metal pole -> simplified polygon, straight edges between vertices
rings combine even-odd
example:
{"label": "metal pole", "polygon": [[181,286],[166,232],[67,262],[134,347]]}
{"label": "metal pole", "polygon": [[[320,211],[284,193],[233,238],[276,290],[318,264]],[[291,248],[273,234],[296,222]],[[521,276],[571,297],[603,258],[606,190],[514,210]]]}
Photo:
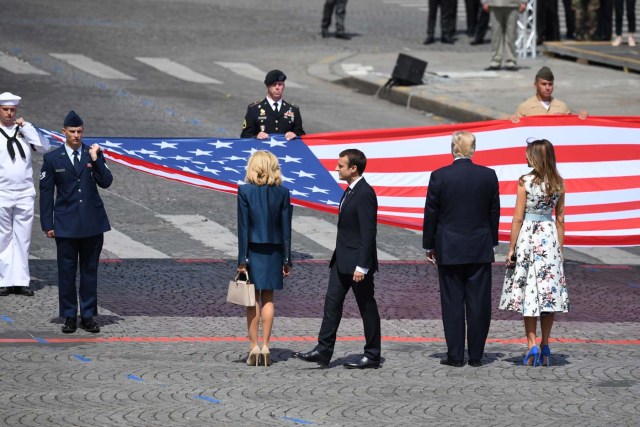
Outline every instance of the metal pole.
{"label": "metal pole", "polygon": [[525,11],[520,16],[518,23],[516,43],[516,51],[518,58],[526,58],[528,57],[535,58],[537,54],[536,49],[536,42],[537,38],[536,29],[536,0],[528,0]]}

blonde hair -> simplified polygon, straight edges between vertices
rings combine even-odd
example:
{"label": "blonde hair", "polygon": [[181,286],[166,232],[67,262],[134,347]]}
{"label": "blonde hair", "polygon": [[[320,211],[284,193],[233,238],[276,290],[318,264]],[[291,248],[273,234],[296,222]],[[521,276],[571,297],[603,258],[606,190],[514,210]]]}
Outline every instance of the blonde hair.
{"label": "blonde hair", "polygon": [[245,180],[246,183],[254,184],[259,186],[266,185],[281,185],[282,181],[281,173],[278,160],[274,154],[266,150],[262,151],[257,151],[249,157],[247,164]]}
{"label": "blonde hair", "polygon": [[475,151],[476,145],[476,141],[475,137],[471,132],[465,131],[457,131],[452,135],[451,149],[452,155],[456,158],[471,158]]}
{"label": "blonde hair", "polygon": [[544,184],[543,188],[546,194],[550,196],[554,194],[560,194],[564,193],[564,185],[563,180],[557,169],[554,148],[551,142],[545,139],[540,139],[527,144],[526,153],[526,157],[529,165],[534,170],[530,173],[534,178],[534,182],[538,184]]}

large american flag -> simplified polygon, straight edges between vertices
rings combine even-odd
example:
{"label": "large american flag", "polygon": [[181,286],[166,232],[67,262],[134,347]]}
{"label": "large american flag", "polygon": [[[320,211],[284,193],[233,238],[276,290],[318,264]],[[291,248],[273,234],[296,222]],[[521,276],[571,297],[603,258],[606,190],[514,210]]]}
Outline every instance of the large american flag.
{"label": "large american flag", "polygon": [[[337,213],[337,206],[345,186],[334,171],[339,153],[345,148],[359,148],[368,158],[365,178],[375,188],[379,204],[378,218],[381,223],[418,230],[422,228],[424,205],[430,172],[452,162],[450,146],[452,132],[466,129],[476,134],[477,146],[473,162],[495,169],[500,183],[501,204],[500,241],[508,242],[518,178],[529,171],[525,157],[526,139],[549,139],[555,146],[559,170],[565,180],[566,192],[566,246],[621,246],[640,245],[640,117],[591,117],[583,121],[575,116],[525,117],[517,124],[504,120],[427,127],[338,132],[308,135],[286,142],[282,136],[275,136],[268,140],[191,138],[185,139],[129,138],[85,138],[85,144],[98,143],[104,148],[106,156],[116,162],[158,176],[219,191],[234,193],[243,182],[247,157],[257,150],[269,150],[279,158],[285,185],[290,189],[293,202],[302,206]],[[60,135],[42,130],[59,141]]]}

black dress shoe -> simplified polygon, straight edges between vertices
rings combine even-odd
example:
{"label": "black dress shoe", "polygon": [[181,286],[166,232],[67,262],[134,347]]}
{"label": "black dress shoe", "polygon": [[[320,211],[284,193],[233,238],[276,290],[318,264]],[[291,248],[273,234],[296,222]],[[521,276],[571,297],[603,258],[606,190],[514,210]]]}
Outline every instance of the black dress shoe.
{"label": "black dress shoe", "polygon": [[481,360],[471,359],[468,360],[468,365],[472,367],[480,367],[481,365]]}
{"label": "black dress shoe", "polygon": [[485,40],[475,39],[470,42],[470,45],[474,46],[477,45],[481,45],[485,42],[483,41]]}
{"label": "black dress shoe", "polygon": [[351,38],[352,37],[343,32],[336,32],[335,37],[339,39],[350,40]]}
{"label": "black dress shoe", "polygon": [[373,360],[365,356],[360,359],[360,360],[356,362],[344,363],[343,366],[348,369],[367,369],[371,368],[376,369],[380,367],[380,360]]}
{"label": "black dress shoe", "polygon": [[440,362],[440,364],[455,367],[461,367],[465,364],[464,363],[463,361],[457,361],[446,359],[441,359]]}
{"label": "black dress shoe", "polygon": [[425,45],[433,44],[435,41],[435,40],[434,36],[428,36],[423,43]]}
{"label": "black dress shoe", "polygon": [[512,64],[505,66],[505,70],[510,71],[518,71],[518,67],[516,65]]}
{"label": "black dress shoe", "polygon": [[14,287],[14,294],[18,295],[27,296],[33,296],[35,292],[28,287],[19,286],[15,286],[17,287]]}
{"label": "black dress shoe", "polygon": [[313,362],[317,363],[321,365],[328,365],[330,361],[330,357],[323,356],[322,354],[315,350],[313,350],[305,353],[297,352],[293,353],[292,357],[303,360],[307,362]]}
{"label": "black dress shoe", "polygon": [[93,317],[89,317],[87,318],[81,318],[81,320],[79,326],[86,331],[92,333],[99,333],[100,329],[96,322],[94,321]]}
{"label": "black dress shoe", "polygon": [[455,43],[455,39],[448,37],[442,37],[441,40],[442,43],[447,44],[453,44]]}
{"label": "black dress shoe", "polygon": [[490,66],[485,68],[486,71],[496,71],[501,69],[501,67],[500,66],[496,66],[492,65]]}
{"label": "black dress shoe", "polygon": [[77,321],[76,317],[65,317],[65,322],[61,329],[63,333],[74,333],[77,329]]}
{"label": "black dress shoe", "polygon": [[7,296],[11,294],[12,292],[12,287],[3,287],[1,288],[0,289],[0,296]]}

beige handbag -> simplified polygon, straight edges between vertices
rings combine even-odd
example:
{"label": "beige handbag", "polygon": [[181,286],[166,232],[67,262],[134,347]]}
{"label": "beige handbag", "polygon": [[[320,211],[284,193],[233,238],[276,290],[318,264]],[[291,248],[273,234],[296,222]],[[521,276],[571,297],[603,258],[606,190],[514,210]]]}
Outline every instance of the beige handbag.
{"label": "beige handbag", "polygon": [[253,307],[256,305],[255,294],[255,286],[250,281],[248,272],[245,273],[246,280],[239,280],[240,273],[237,274],[234,280],[229,281],[227,297],[227,302],[247,307]]}

